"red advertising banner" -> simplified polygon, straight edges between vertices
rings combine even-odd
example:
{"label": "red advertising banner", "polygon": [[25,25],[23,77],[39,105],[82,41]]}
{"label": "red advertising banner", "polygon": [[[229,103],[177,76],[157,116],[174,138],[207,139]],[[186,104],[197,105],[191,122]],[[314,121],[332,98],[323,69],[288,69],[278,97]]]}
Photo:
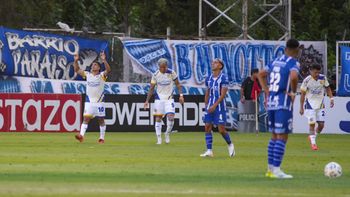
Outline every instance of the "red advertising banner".
{"label": "red advertising banner", "polygon": [[3,132],[13,131],[18,132],[31,131],[38,132],[36,131],[51,132],[67,132],[78,131],[80,130],[82,106],[81,99],[81,95],[75,94],[12,94],[14,93],[6,94],[0,93],[0,131]]}

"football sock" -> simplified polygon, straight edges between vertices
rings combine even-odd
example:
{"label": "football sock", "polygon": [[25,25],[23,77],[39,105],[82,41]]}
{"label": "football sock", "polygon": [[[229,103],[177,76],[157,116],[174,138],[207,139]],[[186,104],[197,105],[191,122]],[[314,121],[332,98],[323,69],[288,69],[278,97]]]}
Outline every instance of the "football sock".
{"label": "football sock", "polygon": [[268,167],[271,172],[273,170],[274,154],[274,148],[276,141],[277,140],[271,139],[270,140],[267,148],[268,156]]}
{"label": "football sock", "polygon": [[155,129],[157,137],[160,137],[161,136],[162,126],[162,122],[155,122]]}
{"label": "football sock", "polygon": [[212,133],[211,132],[207,133],[206,131],[205,135],[206,145],[208,150],[212,150],[212,144],[213,140]]}
{"label": "football sock", "polygon": [[105,135],[106,127],[106,125],[102,125],[104,126],[100,126],[100,139],[104,139]]}
{"label": "football sock", "polygon": [[167,127],[166,132],[169,133],[171,132],[174,124],[174,120],[170,121],[171,120],[167,119]]}
{"label": "football sock", "polygon": [[317,127],[315,134],[315,142],[316,144],[316,140],[318,136],[318,135],[322,132],[318,130],[318,129]]}
{"label": "football sock", "polygon": [[321,133],[323,129],[323,127],[321,131],[318,125],[315,130],[316,132],[315,133],[316,135]]}
{"label": "football sock", "polygon": [[285,151],[286,141],[278,139],[279,140],[276,140],[273,150],[273,166],[279,168],[282,162]]}
{"label": "football sock", "polygon": [[227,132],[223,134],[222,135],[222,136],[225,140],[228,145],[232,143],[230,137],[229,133]]}
{"label": "football sock", "polygon": [[311,144],[314,144],[312,145],[316,144],[316,135],[309,135],[309,137]]}
{"label": "football sock", "polygon": [[318,136],[320,133],[316,132],[315,133],[315,143],[316,145],[316,140]]}
{"label": "football sock", "polygon": [[83,136],[84,136],[88,127],[88,124],[82,123],[80,130],[80,135]]}

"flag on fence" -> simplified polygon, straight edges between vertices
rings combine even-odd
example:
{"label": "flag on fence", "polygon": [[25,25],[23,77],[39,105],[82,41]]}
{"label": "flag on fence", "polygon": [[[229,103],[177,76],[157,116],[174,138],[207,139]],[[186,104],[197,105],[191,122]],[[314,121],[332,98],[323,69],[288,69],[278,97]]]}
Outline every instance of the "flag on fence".
{"label": "flag on fence", "polygon": [[253,85],[251,93],[251,96],[252,100],[256,101],[259,96],[260,92],[261,92],[261,88],[259,84],[257,79],[255,79]]}

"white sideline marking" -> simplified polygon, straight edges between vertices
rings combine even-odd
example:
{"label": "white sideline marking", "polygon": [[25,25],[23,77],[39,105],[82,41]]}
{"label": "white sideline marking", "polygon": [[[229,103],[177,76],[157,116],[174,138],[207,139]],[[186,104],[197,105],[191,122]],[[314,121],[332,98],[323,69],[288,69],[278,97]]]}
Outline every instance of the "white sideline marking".
{"label": "white sideline marking", "polygon": [[[175,190],[161,190],[139,189],[120,189],[98,188],[93,188],[95,189],[89,188],[21,188],[21,193],[38,194],[43,193],[43,194],[47,193],[54,194],[77,194],[75,193],[84,194],[96,194],[111,193],[128,194],[126,193],[133,194],[159,194],[182,195],[187,195],[191,194],[198,195],[238,195],[242,194],[252,196],[281,196],[281,193],[274,193],[270,192],[266,193],[262,193],[261,191],[254,192],[244,191],[239,192],[229,191],[209,191],[187,190],[181,190],[183,191]],[[295,192],[291,193],[284,193],[283,196],[310,196],[310,194],[300,193]],[[15,191],[11,190],[1,189],[0,194],[17,194],[18,190]],[[318,194],[314,194],[311,196],[322,196],[324,195]]]}

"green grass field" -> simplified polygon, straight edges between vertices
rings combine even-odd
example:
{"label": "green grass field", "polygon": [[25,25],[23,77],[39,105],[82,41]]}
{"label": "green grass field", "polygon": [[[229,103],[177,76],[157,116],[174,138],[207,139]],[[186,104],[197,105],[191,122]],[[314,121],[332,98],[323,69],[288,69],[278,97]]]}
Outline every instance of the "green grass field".
{"label": "green grass field", "polygon": [[[87,133],[84,144],[75,141],[73,133],[0,133],[0,196],[138,196],[287,196],[350,196],[350,135],[321,135],[318,141],[320,149],[317,153],[310,150],[306,135],[291,135],[287,146],[287,150],[282,168],[288,173],[295,175],[293,180],[275,180],[264,177],[266,166],[266,147],[269,138],[269,134],[246,134],[232,133],[231,137],[235,144],[237,154],[235,158],[229,158],[226,146],[223,139],[217,132],[214,136],[214,158],[200,158],[199,154],[205,150],[204,133],[177,133],[172,136],[171,144],[155,145],[155,138],[154,133],[106,133],[106,144],[97,144],[98,133]],[[343,176],[336,179],[329,179],[323,176],[323,168],[329,161],[335,161],[341,164],[343,169]]]}

